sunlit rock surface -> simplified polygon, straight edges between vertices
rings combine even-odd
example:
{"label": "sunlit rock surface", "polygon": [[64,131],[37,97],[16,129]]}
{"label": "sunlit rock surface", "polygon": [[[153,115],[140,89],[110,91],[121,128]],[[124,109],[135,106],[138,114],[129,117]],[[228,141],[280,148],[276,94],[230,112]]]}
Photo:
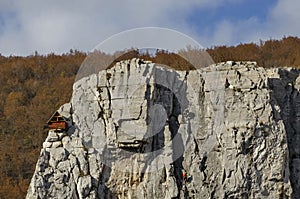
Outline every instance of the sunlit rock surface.
{"label": "sunlit rock surface", "polygon": [[253,62],[228,62],[193,71],[176,71],[159,66],[153,63],[136,59],[118,62],[113,68],[84,78],[76,82],[73,87],[73,95],[70,103],[61,107],[59,112],[70,120],[70,127],[67,132],[55,130],[51,130],[43,145],[26,198],[238,198],[297,198],[300,194],[300,99],[299,91],[300,85],[299,71],[287,68],[266,69],[259,67]]}

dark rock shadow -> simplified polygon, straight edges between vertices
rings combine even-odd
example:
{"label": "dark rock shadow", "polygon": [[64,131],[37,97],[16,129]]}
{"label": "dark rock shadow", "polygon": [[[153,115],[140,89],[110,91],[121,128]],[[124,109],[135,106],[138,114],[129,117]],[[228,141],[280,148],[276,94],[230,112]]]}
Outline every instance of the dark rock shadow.
{"label": "dark rock shadow", "polygon": [[[273,115],[275,121],[283,120],[284,126],[287,136],[288,147],[289,155],[288,159],[290,174],[289,178],[293,190],[292,199],[300,198],[300,94],[298,90],[294,88],[294,84],[296,79],[299,75],[300,71],[293,69],[289,71],[287,70],[279,69],[280,78],[272,78],[268,79],[268,85],[271,91],[270,94],[270,103],[272,107]],[[282,198],[289,197],[284,194],[286,193],[281,193]],[[280,111],[276,109],[276,105],[280,107]]]}
{"label": "dark rock shadow", "polygon": [[106,184],[107,183],[109,179],[111,174],[112,162],[116,161],[116,159],[113,155],[113,151],[111,151],[115,149],[111,149],[107,147],[105,147],[102,154],[102,155],[106,157],[101,159],[105,160],[107,161],[103,162],[102,169],[102,171],[99,178],[100,179],[98,182],[98,180],[94,178],[92,179],[93,185],[94,186],[96,187],[97,193],[97,198],[102,199],[115,199],[119,198],[117,196]]}
{"label": "dark rock shadow", "polygon": [[[188,107],[188,101],[186,97],[186,90],[187,86],[186,82],[182,81],[175,75],[176,82],[177,86],[180,85],[180,93],[175,94],[171,87],[170,89],[164,85],[159,84],[160,80],[156,81],[158,83],[154,85],[154,91],[152,92],[152,96],[149,96],[150,91],[146,96],[147,102],[147,108],[156,105],[161,105],[165,110],[167,114],[167,120],[164,125],[168,128],[170,135],[166,135],[166,132],[164,128],[154,135],[150,137],[148,135],[153,133],[151,127],[147,130],[146,139],[150,141],[149,143],[151,146],[146,147],[144,153],[149,153],[145,166],[142,171],[143,175],[146,171],[148,166],[154,161],[157,156],[162,154],[163,151],[166,146],[165,139],[170,138],[172,142],[171,148],[172,152],[172,158],[173,162],[171,164],[173,171],[173,175],[175,176],[178,189],[181,190],[183,179],[182,174],[183,166],[182,164],[184,159],[183,156],[185,148],[183,139],[181,135],[178,131],[180,126],[178,119],[179,115],[183,115],[182,111]],[[165,74],[166,76],[171,75],[169,71],[161,71],[157,70],[157,71]],[[146,122],[149,123],[151,118],[146,118]],[[157,74],[158,78],[161,76]],[[178,195],[179,198],[180,191]]]}

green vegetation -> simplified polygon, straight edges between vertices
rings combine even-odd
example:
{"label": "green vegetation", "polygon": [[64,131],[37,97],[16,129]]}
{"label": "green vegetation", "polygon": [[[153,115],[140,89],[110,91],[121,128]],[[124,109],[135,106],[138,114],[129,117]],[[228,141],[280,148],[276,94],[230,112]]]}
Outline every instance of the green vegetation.
{"label": "green vegetation", "polygon": [[[44,56],[36,54],[32,56],[24,57],[18,57],[14,56],[6,57],[0,56],[0,174],[1,178],[0,185],[0,198],[24,198],[38,158],[42,144],[47,135],[47,129],[44,129],[44,125],[51,115],[63,104],[69,101],[71,96],[73,83],[78,69],[86,56],[86,54],[76,51],[67,54],[59,55],[50,54]],[[270,40],[256,44],[242,44],[230,47],[225,46],[215,47],[207,50],[215,62],[220,62],[230,60],[236,61],[243,60],[257,61],[259,65],[264,67],[287,66],[300,67],[300,39],[295,37],[288,37],[281,40]],[[184,70],[191,69],[191,65],[177,55],[167,53],[162,51],[157,53],[154,58],[146,54],[140,55],[135,51],[131,52],[121,56],[118,60],[127,59],[134,57],[138,57],[158,63],[164,64],[180,70]]]}

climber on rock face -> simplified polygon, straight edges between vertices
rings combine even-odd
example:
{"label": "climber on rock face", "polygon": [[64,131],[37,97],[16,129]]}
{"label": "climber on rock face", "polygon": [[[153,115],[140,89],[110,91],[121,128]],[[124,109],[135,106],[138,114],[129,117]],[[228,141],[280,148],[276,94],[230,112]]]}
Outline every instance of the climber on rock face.
{"label": "climber on rock face", "polygon": [[187,181],[187,173],[183,168],[182,171],[182,177],[183,183],[184,185]]}

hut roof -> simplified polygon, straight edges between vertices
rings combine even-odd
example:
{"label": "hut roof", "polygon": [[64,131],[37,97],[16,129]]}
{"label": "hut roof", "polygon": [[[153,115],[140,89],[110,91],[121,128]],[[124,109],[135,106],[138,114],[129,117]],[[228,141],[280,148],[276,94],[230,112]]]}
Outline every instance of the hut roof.
{"label": "hut roof", "polygon": [[67,118],[66,118],[63,116],[57,111],[50,117],[51,118],[47,121],[48,125],[49,123],[60,122],[67,122]]}

